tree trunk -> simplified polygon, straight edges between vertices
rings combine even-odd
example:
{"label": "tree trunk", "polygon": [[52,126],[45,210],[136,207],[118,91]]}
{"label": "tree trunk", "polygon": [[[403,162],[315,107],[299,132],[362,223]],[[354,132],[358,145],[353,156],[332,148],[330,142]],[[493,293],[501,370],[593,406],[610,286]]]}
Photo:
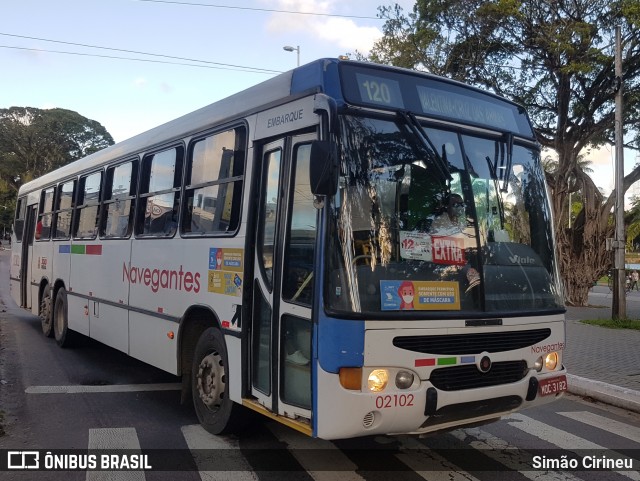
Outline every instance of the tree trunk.
{"label": "tree trunk", "polygon": [[[597,280],[608,272],[612,264],[612,253],[606,250],[606,239],[614,236],[614,220],[611,214],[615,199],[615,191],[605,200],[591,178],[577,168],[562,174],[561,169],[548,176],[554,214],[554,227],[558,249],[558,263],[563,284],[566,304],[574,306],[587,306],[589,290]],[[582,210],[569,228],[569,192],[580,192],[583,200]],[[634,182],[640,179],[640,165],[626,176],[622,188],[625,193]]]}

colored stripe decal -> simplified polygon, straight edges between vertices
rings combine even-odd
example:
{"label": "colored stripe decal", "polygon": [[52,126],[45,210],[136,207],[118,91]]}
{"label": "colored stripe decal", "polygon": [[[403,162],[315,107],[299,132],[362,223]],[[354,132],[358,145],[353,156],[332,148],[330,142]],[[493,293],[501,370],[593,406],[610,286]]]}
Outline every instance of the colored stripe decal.
{"label": "colored stripe decal", "polygon": [[462,356],[460,360],[461,365],[462,364],[471,363],[475,363],[475,356]]}
{"label": "colored stripe decal", "polygon": [[71,248],[71,253],[74,254],[85,254],[85,245],[72,245]]}
{"label": "colored stripe decal", "polygon": [[431,358],[433,359],[421,359],[415,360],[415,367],[434,366],[436,361],[435,358]]}
{"label": "colored stripe decal", "polygon": [[86,245],[86,254],[89,255],[102,255],[102,245]]}
{"label": "colored stripe decal", "polygon": [[59,253],[64,254],[94,255],[102,255],[102,245],[59,245]]}
{"label": "colored stripe decal", "polygon": [[457,362],[457,358],[455,357],[451,357],[453,358],[441,358],[437,359],[437,364],[440,365],[455,365]]}

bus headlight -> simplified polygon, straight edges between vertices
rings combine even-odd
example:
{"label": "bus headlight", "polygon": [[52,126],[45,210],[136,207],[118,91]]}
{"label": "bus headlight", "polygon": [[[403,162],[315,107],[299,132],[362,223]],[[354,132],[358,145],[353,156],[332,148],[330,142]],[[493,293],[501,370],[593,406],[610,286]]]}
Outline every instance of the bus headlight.
{"label": "bus headlight", "polygon": [[534,366],[537,372],[542,372],[543,367],[550,371],[555,370],[558,364],[559,357],[557,352],[552,352],[540,357],[535,361]]}
{"label": "bus headlight", "polygon": [[551,352],[545,356],[545,368],[551,371],[555,370],[558,364],[558,354],[555,352]]}
{"label": "bus headlight", "polygon": [[543,359],[544,358],[540,357],[535,361],[534,366],[534,367],[538,373],[539,372],[542,370],[543,364]]}
{"label": "bus headlight", "polygon": [[413,385],[414,379],[414,374],[408,371],[401,370],[397,372],[395,380],[396,387],[399,389],[407,389]]}
{"label": "bus headlight", "polygon": [[384,390],[387,385],[389,376],[387,370],[381,369],[376,369],[371,372],[368,377],[368,387],[370,391],[375,392],[380,392]]}

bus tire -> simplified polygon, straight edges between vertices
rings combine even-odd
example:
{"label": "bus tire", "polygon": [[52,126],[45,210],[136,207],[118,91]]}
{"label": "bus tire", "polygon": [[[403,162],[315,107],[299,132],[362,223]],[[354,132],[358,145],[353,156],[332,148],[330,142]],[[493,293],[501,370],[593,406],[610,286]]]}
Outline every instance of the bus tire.
{"label": "bus tire", "polygon": [[242,416],[242,406],[235,403],[228,396],[228,358],[223,336],[220,330],[212,326],[203,331],[199,338],[195,348],[191,372],[191,389],[196,414],[203,428],[214,435],[233,433],[237,432],[243,427]]}
{"label": "bus tire", "polygon": [[56,341],[59,346],[63,348],[71,347],[74,340],[74,332],[68,328],[68,310],[66,290],[61,287],[57,292],[53,312],[53,328]]}
{"label": "bus tire", "polygon": [[39,316],[41,320],[41,326],[43,334],[47,337],[53,337],[54,334],[53,329],[53,318],[52,314],[53,308],[52,293],[50,284],[47,284],[43,290],[40,305]]}

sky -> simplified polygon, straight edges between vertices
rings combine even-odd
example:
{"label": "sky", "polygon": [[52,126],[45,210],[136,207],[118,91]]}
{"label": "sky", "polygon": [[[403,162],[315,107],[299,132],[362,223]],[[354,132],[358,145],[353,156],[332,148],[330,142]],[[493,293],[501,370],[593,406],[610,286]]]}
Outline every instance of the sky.
{"label": "sky", "polygon": [[[319,58],[360,52],[366,54],[382,33],[383,21],[377,18],[378,6],[398,3],[407,13],[413,9],[414,0],[32,0],[2,0],[0,23],[0,109],[15,106],[68,109],[101,123],[118,142],[235,93],[295,67],[298,59],[298,51],[284,51],[283,46],[298,47],[301,65]],[[589,154],[596,184],[608,193],[613,189],[613,150],[605,148]],[[636,161],[634,153],[625,152],[625,172],[629,173]]]}
{"label": "sky", "polygon": [[[375,41],[382,36],[383,21],[377,18],[378,6],[389,4],[381,0],[132,0],[3,0],[0,18],[0,107],[25,106],[40,108],[66,108],[101,123],[118,142],[296,67],[298,52],[284,51],[283,46],[298,48],[301,65],[319,58],[359,52],[367,53]],[[408,12],[413,8],[414,0],[398,1]],[[146,61],[125,60],[107,57],[123,57],[141,59]],[[124,50],[148,53],[156,56],[125,52]],[[73,44],[80,44],[107,48],[90,48]],[[299,12],[321,14],[317,15],[279,12]],[[181,59],[192,59],[211,63],[195,62]]]}

